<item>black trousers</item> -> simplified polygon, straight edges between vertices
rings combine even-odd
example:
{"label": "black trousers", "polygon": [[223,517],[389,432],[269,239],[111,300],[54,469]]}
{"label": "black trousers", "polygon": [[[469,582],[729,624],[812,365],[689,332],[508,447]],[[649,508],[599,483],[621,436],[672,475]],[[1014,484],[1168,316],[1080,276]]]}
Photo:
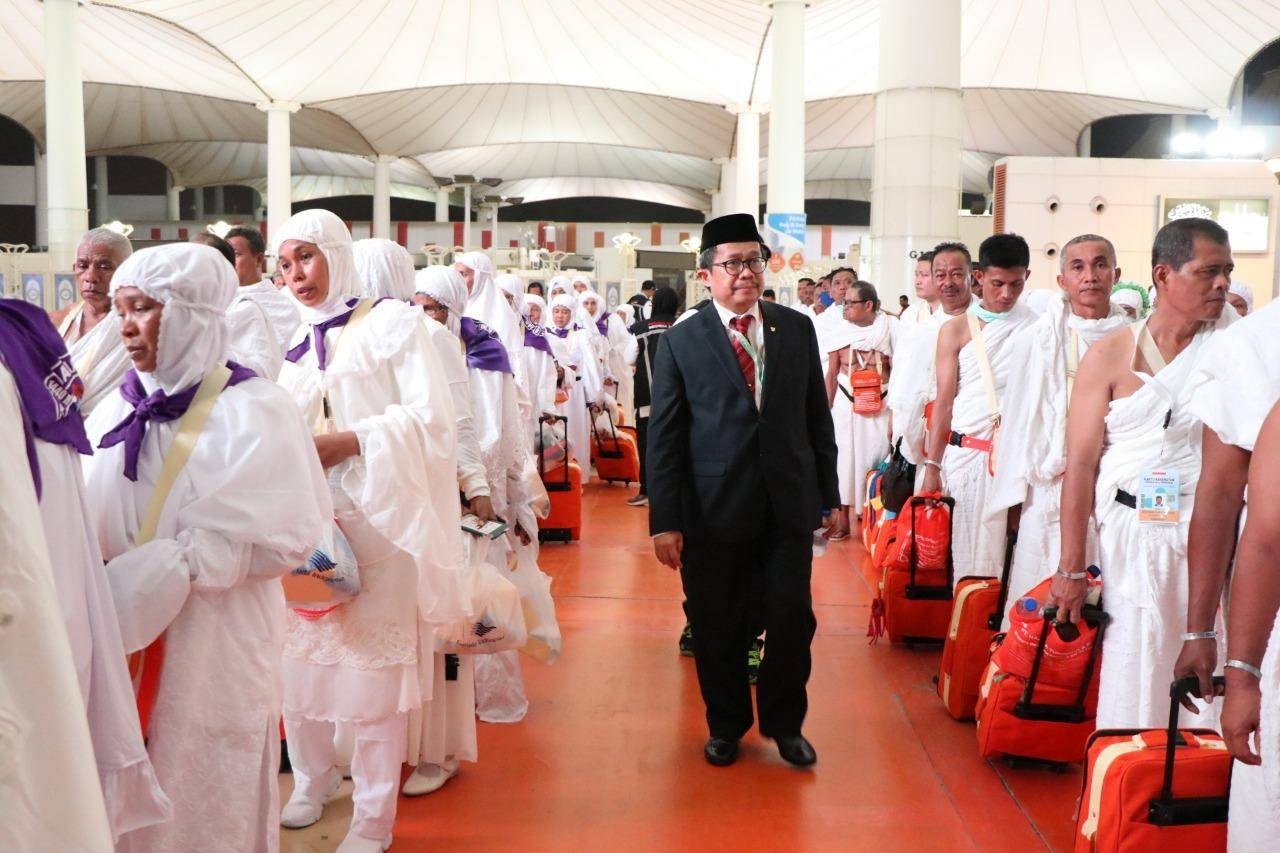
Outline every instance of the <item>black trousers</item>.
{"label": "black trousers", "polygon": [[636,421],[636,439],[639,461],[639,495],[647,495],[645,466],[648,422],[649,418],[637,416]]}
{"label": "black trousers", "polygon": [[811,669],[810,645],[816,629],[811,597],[812,540],[810,535],[782,535],[769,530],[764,535],[737,543],[713,543],[686,537],[681,573],[693,635],[695,664],[711,736],[740,739],[753,724],[751,691],[748,680],[747,653],[763,625],[768,638],[755,692],[761,734],[769,738],[800,733],[807,710],[807,683]]}

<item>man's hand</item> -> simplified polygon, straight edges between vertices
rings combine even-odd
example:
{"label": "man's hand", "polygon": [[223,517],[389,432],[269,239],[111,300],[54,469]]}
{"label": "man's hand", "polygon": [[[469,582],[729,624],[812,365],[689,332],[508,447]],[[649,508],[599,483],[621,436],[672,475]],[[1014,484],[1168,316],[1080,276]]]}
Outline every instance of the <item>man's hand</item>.
{"label": "man's hand", "polygon": [[673,570],[678,570],[682,567],[683,537],[682,532],[667,532],[654,537],[653,541],[655,554],[659,562]]}
{"label": "man's hand", "polygon": [[[1198,679],[1200,696],[1210,701],[1214,694],[1212,683],[1213,673],[1216,667],[1217,655],[1217,647],[1215,639],[1185,640],[1175,665],[1173,678],[1176,680],[1193,675]],[[1190,713],[1200,713],[1188,695],[1181,698],[1181,703]]]}
{"label": "man's hand", "polygon": [[1250,742],[1250,734],[1260,735],[1260,709],[1261,695],[1258,681],[1244,672],[1238,680],[1228,669],[1226,696],[1220,722],[1223,738],[1232,757],[1246,765],[1261,765],[1261,757],[1253,751]]}
{"label": "man's hand", "polygon": [[313,438],[322,468],[328,469],[360,453],[359,441],[354,432],[349,431],[330,434],[318,435]]}
{"label": "man's hand", "polygon": [[1087,580],[1070,580],[1055,573],[1051,583],[1049,595],[1049,603],[1058,607],[1058,622],[1066,622],[1077,623],[1081,621],[1083,605],[1087,596],[1089,584]]}
{"label": "man's hand", "polygon": [[493,521],[498,519],[490,496],[478,495],[468,501],[470,512],[476,516],[482,523]]}
{"label": "man's hand", "polygon": [[926,465],[924,474],[922,480],[921,493],[934,492],[942,492],[941,472],[939,468],[933,465]]}

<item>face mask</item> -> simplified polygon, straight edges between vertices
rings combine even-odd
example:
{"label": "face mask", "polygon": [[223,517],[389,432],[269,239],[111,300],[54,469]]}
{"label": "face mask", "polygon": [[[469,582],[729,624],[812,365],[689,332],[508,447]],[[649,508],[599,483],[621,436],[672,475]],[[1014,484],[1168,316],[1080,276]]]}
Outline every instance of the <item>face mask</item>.
{"label": "face mask", "polygon": [[999,313],[990,311],[982,307],[980,303],[976,300],[972,302],[969,310],[985,323],[990,323],[1005,319],[1009,316],[1010,312]]}

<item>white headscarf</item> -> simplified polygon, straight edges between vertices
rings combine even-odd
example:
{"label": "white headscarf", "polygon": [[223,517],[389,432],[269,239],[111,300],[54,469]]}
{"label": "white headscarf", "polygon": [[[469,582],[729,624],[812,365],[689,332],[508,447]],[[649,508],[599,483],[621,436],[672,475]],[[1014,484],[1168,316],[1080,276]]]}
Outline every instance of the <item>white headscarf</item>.
{"label": "white headscarf", "polygon": [[350,233],[341,219],[331,212],[320,209],[310,209],[294,214],[273,237],[272,250],[278,256],[280,248],[284,243],[294,240],[314,244],[320,249],[328,264],[329,290],[325,302],[313,308],[298,303],[303,322],[313,324],[321,322],[346,310],[346,301],[363,295],[363,288],[356,270]]}
{"label": "white headscarf", "polygon": [[1127,306],[1133,309],[1135,317],[1139,319],[1143,316],[1143,302],[1141,294],[1137,291],[1130,288],[1121,288],[1113,291],[1110,298],[1112,306]]}
{"label": "white headscarf", "polygon": [[628,330],[635,323],[636,315],[636,311],[635,306],[625,302],[623,305],[619,306],[618,311],[623,315],[621,318],[624,325]]}
{"label": "white headscarf", "polygon": [[121,264],[111,281],[110,292],[112,298],[120,288],[135,287],[164,306],[160,325],[154,381],[167,393],[182,391],[194,384],[214,365],[226,357],[228,332],[225,315],[238,290],[238,280],[234,270],[218,250],[201,244],[175,243],[137,251]]}
{"label": "white headscarf", "polygon": [[590,276],[584,273],[577,273],[570,278],[571,290],[577,290],[571,286],[580,282],[587,285],[586,291],[593,290],[593,284]]}
{"label": "white headscarf", "polygon": [[441,266],[430,266],[417,272],[414,281],[415,293],[421,293],[434,299],[448,309],[445,326],[456,336],[460,336],[460,321],[467,304],[467,293],[465,281],[460,273],[451,267]]}
{"label": "white headscarf", "polygon": [[456,260],[474,271],[473,283],[464,316],[478,320],[497,333],[507,350],[512,366],[516,364],[521,356],[524,340],[524,334],[517,317],[494,281],[494,267],[491,259],[482,252],[467,252]]}
{"label": "white headscarf", "polygon": [[388,297],[405,303],[412,299],[414,291],[414,271],[412,258],[406,249],[393,241],[382,238],[372,238],[356,241],[353,245],[354,260],[357,272],[363,286],[364,296],[376,298]]}
{"label": "white headscarf", "polygon": [[[601,317],[605,315],[606,309],[603,298],[591,288],[576,295],[579,307],[578,312],[578,322],[591,334],[601,334],[596,324]],[[585,303],[594,298],[596,306],[594,313],[588,310]]]}
{"label": "white headscarf", "polygon": [[536,305],[540,310],[540,320],[536,322],[540,325],[545,326],[550,326],[550,320],[547,304],[543,298],[535,294],[525,294],[522,312],[526,318],[530,318],[531,314],[531,308]]}
{"label": "white headscarf", "polygon": [[1232,280],[1229,287],[1229,292],[1239,296],[1245,301],[1247,312],[1251,314],[1253,310],[1254,299],[1251,287],[1247,284],[1243,282]]}
{"label": "white headscarf", "polygon": [[569,277],[565,275],[560,275],[552,278],[548,284],[547,293],[547,298],[553,298],[558,291],[574,295],[571,285],[572,283]]}
{"label": "white headscarf", "polygon": [[518,314],[524,315],[524,300],[526,296],[523,292],[523,280],[517,275],[508,273],[499,275],[495,279],[495,284],[505,293],[511,296],[513,309]]}
{"label": "white headscarf", "polygon": [[552,298],[550,305],[551,311],[551,316],[548,316],[546,326],[549,328],[558,328],[554,322],[554,309],[559,308],[565,308],[569,309],[571,313],[569,322],[566,327],[571,329],[574,322],[574,313],[578,308],[578,304],[575,298],[571,295],[567,293],[562,293]]}

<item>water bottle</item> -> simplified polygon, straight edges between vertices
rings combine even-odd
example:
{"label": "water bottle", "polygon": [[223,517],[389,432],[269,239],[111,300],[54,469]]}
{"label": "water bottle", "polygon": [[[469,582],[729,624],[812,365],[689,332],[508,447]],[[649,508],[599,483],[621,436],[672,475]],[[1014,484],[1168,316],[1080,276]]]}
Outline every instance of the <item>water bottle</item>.
{"label": "water bottle", "polygon": [[825,535],[825,530],[819,529],[813,532],[812,541],[812,552],[814,557],[821,557],[825,555],[827,551],[827,539]]}
{"label": "water bottle", "polygon": [[1036,598],[1029,596],[1019,598],[1014,607],[1018,613],[1028,616],[1034,615],[1039,610],[1040,604]]}

